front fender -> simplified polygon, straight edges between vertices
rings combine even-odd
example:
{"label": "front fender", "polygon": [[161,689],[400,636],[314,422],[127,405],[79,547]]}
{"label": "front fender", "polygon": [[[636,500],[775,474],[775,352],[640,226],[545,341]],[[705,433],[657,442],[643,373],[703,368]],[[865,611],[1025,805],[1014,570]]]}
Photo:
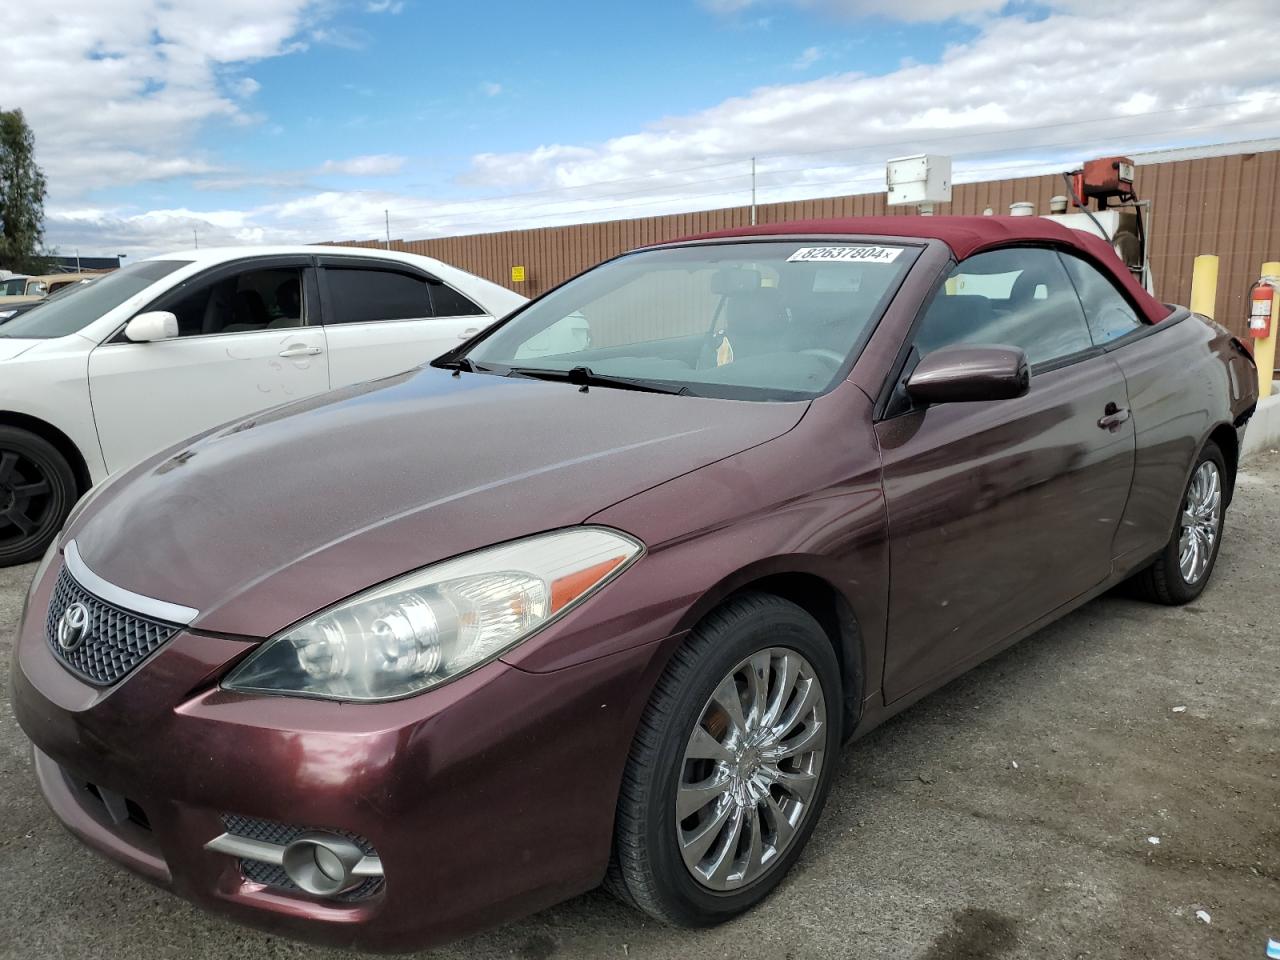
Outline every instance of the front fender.
{"label": "front fender", "polygon": [[850,384],[816,401],[797,426],[784,435],[674,479],[596,513],[588,520],[637,535],[648,546],[646,555],[618,579],[554,627],[530,639],[503,658],[528,670],[557,669],[629,646],[685,632],[729,595],[761,581],[783,576],[815,578],[831,587],[856,628],[848,631],[857,650],[847,660],[859,667],[866,693],[879,691],[883,666],[888,594],[887,523],[881,485],[880,460],[870,422],[870,401]]}

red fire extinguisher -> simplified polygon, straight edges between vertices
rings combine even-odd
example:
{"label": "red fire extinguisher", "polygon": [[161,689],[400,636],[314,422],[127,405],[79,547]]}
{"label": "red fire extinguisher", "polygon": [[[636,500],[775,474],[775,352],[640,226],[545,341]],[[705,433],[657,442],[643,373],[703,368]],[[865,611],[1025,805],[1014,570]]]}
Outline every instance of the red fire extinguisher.
{"label": "red fire extinguisher", "polygon": [[1250,294],[1249,334],[1253,337],[1259,339],[1271,336],[1272,322],[1272,308],[1275,289],[1268,280],[1263,279],[1256,282],[1251,289]]}

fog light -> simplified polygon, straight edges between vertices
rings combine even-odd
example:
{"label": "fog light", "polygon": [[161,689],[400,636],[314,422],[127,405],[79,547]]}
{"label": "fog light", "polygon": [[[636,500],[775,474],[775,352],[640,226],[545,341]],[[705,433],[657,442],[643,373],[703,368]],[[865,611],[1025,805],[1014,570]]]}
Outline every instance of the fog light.
{"label": "fog light", "polygon": [[290,880],[305,892],[319,896],[334,896],[358,884],[363,879],[355,874],[355,868],[365,857],[364,852],[352,841],[336,835],[321,833],[307,833],[288,844],[283,853],[282,865]]}
{"label": "fog light", "polygon": [[246,880],[266,886],[338,900],[364,899],[380,892],[383,887],[383,868],[377,852],[368,841],[356,835],[330,829],[300,827],[224,813],[223,821],[228,831],[205,843],[205,850],[235,857]]}

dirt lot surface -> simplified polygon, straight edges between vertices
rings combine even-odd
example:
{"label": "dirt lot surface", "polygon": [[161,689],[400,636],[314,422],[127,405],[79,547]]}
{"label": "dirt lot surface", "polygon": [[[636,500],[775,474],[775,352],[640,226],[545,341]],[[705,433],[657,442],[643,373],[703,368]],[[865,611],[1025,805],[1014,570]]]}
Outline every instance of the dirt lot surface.
{"label": "dirt lot surface", "polygon": [[[1214,582],[1198,602],[1181,609],[1155,607],[1118,596],[1104,597],[934,694],[846,752],[827,811],[804,857],[774,896],[750,914],[715,930],[669,930],[597,893],[432,953],[439,958],[850,958],[932,960],[971,958],[1264,958],[1268,936],[1280,936],[1280,455],[1254,460],[1241,477]],[[48,812],[36,789],[28,747],[8,704],[8,648],[31,566],[0,571],[0,641],[5,645],[0,705],[0,958],[313,958],[341,956],[271,938],[208,916],[97,858],[71,839]]]}

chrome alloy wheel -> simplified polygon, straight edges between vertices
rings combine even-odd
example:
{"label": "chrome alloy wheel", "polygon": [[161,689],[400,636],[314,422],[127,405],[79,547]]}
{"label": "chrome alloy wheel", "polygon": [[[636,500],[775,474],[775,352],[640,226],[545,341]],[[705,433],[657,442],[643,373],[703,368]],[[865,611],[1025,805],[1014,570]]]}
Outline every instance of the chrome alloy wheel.
{"label": "chrome alloy wheel", "polygon": [[1184,504],[1179,545],[1179,564],[1182,577],[1188,585],[1196,584],[1205,574],[1212,560],[1221,520],[1222,490],[1220,472],[1215,462],[1206,460],[1199,465],[1193,475]]}
{"label": "chrome alloy wheel", "polygon": [[676,834],[685,865],[698,883],[715,891],[735,890],[758,879],[778,864],[812,805],[824,759],[827,736],[826,705],[821,685],[811,664],[798,651],[772,647],[749,656],[725,676],[705,704],[685,747],[675,803]]}

